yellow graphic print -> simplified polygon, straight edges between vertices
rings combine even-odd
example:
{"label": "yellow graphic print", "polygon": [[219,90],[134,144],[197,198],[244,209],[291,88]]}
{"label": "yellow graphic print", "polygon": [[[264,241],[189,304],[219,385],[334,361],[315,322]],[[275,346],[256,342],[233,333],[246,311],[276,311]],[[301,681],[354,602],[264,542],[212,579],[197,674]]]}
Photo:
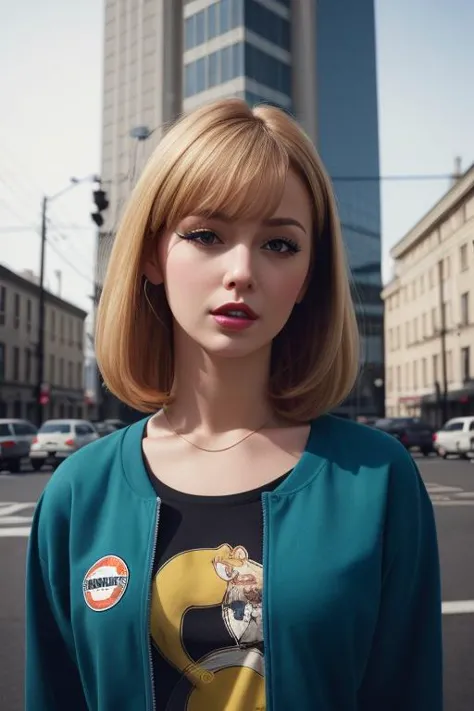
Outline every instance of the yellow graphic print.
{"label": "yellow graphic print", "polygon": [[[161,653],[183,676],[169,699],[166,711],[265,711],[264,677],[264,660],[261,651],[253,646],[263,641],[262,608],[263,569],[260,564],[249,559],[247,551],[240,546],[234,548],[226,543],[215,549],[201,549],[184,552],[169,560],[157,573],[153,582],[151,614],[151,636]],[[221,606],[223,619],[231,639],[229,647],[219,649],[196,661],[189,656],[183,642],[182,633],[185,615],[190,609]]]}

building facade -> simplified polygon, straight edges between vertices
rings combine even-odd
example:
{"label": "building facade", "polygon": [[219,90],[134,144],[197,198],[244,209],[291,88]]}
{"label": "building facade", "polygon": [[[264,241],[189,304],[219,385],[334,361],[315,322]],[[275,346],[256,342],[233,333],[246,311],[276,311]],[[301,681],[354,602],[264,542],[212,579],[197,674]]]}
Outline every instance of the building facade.
{"label": "building facade", "polygon": [[444,419],[454,416],[474,414],[474,166],[461,177],[432,209],[392,250],[391,254],[395,262],[395,278],[384,289],[382,295],[385,307],[386,416],[423,416],[436,426],[441,425]]}
{"label": "building facade", "polygon": [[357,388],[341,409],[347,414],[383,414],[383,307],[380,296],[381,284],[380,198],[374,0],[256,0],[106,0],[105,19],[104,84],[102,179],[110,199],[110,208],[99,238],[97,280],[100,290],[116,227],[124,204],[140,171],[161,136],[162,128],[181,113],[218,98],[241,97],[251,105],[264,102],[276,104],[296,117],[314,142],[334,182],[354,286],[354,296],[362,334],[362,374]]}
{"label": "building facade", "polygon": [[[39,298],[39,288],[37,284],[0,265],[0,418],[7,417],[25,418],[36,422],[37,384],[37,361]],[[48,394],[49,402],[43,406],[43,419],[69,417],[81,417],[85,416],[84,395],[84,324],[86,312],[46,291],[46,300],[44,378],[44,392]]]}

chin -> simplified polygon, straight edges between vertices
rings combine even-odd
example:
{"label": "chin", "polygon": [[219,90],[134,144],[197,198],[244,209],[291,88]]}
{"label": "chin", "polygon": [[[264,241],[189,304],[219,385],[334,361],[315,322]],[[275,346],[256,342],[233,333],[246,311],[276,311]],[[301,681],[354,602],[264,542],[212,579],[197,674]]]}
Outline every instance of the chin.
{"label": "chin", "polygon": [[248,339],[223,336],[216,339],[210,339],[209,341],[200,344],[204,351],[211,357],[224,358],[239,358],[251,356],[262,349],[262,344],[253,343]]}

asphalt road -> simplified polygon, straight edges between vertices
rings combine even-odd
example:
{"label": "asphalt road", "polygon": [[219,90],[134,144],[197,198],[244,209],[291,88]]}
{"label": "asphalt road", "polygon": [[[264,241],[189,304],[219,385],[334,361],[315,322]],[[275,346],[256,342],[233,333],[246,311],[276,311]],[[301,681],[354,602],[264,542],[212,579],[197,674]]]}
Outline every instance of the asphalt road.
{"label": "asphalt road", "polygon": [[[445,672],[445,711],[473,711],[474,705],[474,465],[466,461],[416,458],[426,485],[435,507],[438,530],[443,581],[443,613]],[[24,605],[24,568],[28,531],[35,503],[51,474],[42,472],[17,475],[0,473],[0,555],[1,569],[0,604],[0,711],[23,711]]]}

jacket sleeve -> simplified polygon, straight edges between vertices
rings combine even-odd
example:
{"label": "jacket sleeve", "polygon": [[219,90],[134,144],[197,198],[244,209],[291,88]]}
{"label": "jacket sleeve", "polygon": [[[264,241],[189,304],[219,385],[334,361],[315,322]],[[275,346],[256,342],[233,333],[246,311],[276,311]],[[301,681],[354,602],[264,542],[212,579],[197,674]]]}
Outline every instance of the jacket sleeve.
{"label": "jacket sleeve", "polygon": [[[58,491],[51,498],[46,491],[41,498],[36,509],[29,541],[26,580],[26,656],[25,711],[87,711],[88,707],[83,692],[78,669],[75,662],[74,645],[69,612],[69,563],[67,559],[67,536],[65,518],[60,511]],[[62,581],[53,579],[55,570],[62,570]]]}
{"label": "jacket sleeve", "polygon": [[382,590],[377,625],[368,662],[359,692],[359,711],[441,711],[443,707],[441,593],[438,548],[433,508],[418,470],[410,455],[400,448],[390,474],[384,536]]}

